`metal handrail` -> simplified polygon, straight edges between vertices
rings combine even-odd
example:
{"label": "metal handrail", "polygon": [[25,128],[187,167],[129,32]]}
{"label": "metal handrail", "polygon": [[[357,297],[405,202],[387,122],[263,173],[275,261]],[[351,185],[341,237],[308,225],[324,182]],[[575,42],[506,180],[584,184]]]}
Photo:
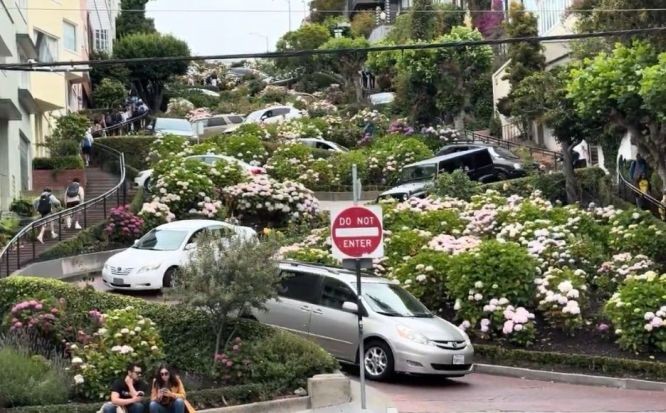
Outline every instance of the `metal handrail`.
{"label": "metal handrail", "polygon": [[102,129],[92,132],[94,137],[102,136],[108,132],[120,129],[125,126],[129,125],[137,121],[147,117],[150,115],[149,111],[144,112],[144,113],[117,124],[112,125]]}
{"label": "metal handrail", "polygon": [[34,221],[24,227],[4,246],[0,252],[0,273],[1,273],[3,261],[5,261],[7,276],[10,274],[10,265],[9,252],[15,247],[17,255],[17,269],[21,268],[20,251],[20,242],[21,238],[29,234],[33,234],[32,245],[32,260],[36,259],[36,253],[34,236],[37,229],[52,222],[57,221],[59,226],[58,234],[60,242],[62,239],[62,230],[61,226],[62,218],[83,211],[83,228],[87,227],[87,209],[102,202],[104,207],[103,212],[105,219],[107,216],[107,199],[111,197],[115,194],[117,207],[120,203],[122,190],[122,196],[123,204],[126,204],[127,188],[125,183],[126,177],[126,172],[124,154],[114,149],[102,144],[94,144],[95,150],[110,153],[116,156],[119,163],[120,178],[117,184],[107,191],[96,197],[71,208],[67,208]]}
{"label": "metal handrail", "polygon": [[637,187],[626,179],[622,173],[621,168],[618,168],[617,174],[618,184],[618,190],[622,191],[623,188],[627,188],[633,193],[634,197],[640,196],[650,204],[651,208],[649,208],[653,215],[659,219],[666,220],[666,205],[649,194],[648,193],[644,193]]}
{"label": "metal handrail", "polygon": [[537,153],[553,159],[554,166],[557,167],[558,163],[562,162],[562,156],[560,153],[546,149],[533,147],[526,145],[509,141],[496,137],[473,131],[464,131],[466,137],[471,135],[470,141],[482,141],[486,143],[492,143],[496,145],[510,150],[511,149],[519,148],[526,149],[530,152],[530,155]]}

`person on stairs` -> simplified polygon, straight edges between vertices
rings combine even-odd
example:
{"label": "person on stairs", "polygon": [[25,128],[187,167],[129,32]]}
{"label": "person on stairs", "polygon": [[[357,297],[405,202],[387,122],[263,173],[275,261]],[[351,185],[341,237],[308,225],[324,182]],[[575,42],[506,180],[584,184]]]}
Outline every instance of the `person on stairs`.
{"label": "person on stairs", "polygon": [[[79,178],[74,178],[70,184],[66,188],[64,197],[65,201],[65,205],[67,209],[72,208],[78,205],[84,201],[84,190],[80,183]],[[69,230],[72,225],[72,215],[75,223],[75,229],[80,230],[82,228],[79,223],[80,212],[78,210],[71,214],[66,217],[66,226]]]}
{"label": "person on stairs", "polygon": [[[54,208],[60,208],[62,203],[54,196],[50,188],[45,188],[41,194],[33,203],[34,208],[39,212],[42,218],[44,218],[52,214]],[[50,226],[51,234],[53,239],[56,239],[58,235],[55,231],[55,220],[50,220]],[[46,224],[43,224],[37,239],[40,243],[43,243],[43,238],[46,228]]]}
{"label": "person on stairs", "polygon": [[90,158],[92,150],[92,146],[94,141],[92,134],[92,129],[88,128],[86,131],[84,136],[81,142],[81,148],[85,163],[85,166],[88,167],[90,163]]}

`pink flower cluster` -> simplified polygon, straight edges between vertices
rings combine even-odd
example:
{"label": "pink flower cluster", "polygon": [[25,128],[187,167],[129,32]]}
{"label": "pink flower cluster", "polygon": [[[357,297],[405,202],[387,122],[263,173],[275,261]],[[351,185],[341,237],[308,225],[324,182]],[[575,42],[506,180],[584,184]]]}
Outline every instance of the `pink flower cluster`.
{"label": "pink flower cluster", "polygon": [[16,331],[25,328],[38,328],[46,332],[51,331],[60,313],[58,308],[49,306],[44,302],[40,300],[27,300],[16,304],[10,309],[10,331]]}
{"label": "pink flower cluster", "polygon": [[199,209],[191,209],[189,212],[193,214],[201,215],[208,218],[215,218],[222,209],[222,202],[218,200],[214,201],[207,197],[204,201],[198,203],[197,205]]}
{"label": "pink flower cluster", "polygon": [[649,332],[653,331],[655,329],[662,328],[666,328],[666,305],[660,308],[656,313],[651,312],[647,312],[644,314],[644,318],[647,323],[644,325],[644,329]]}
{"label": "pink flower cluster", "polygon": [[246,358],[241,354],[243,345],[242,341],[240,337],[236,337],[231,343],[232,347],[229,351],[222,353],[216,353],[214,356],[216,367],[222,379],[229,384],[233,384],[242,377],[250,367],[251,363],[250,359]]}
{"label": "pink flower cluster", "polygon": [[429,212],[447,209],[462,209],[466,203],[460,200],[449,198],[439,199],[441,198],[428,197],[424,199],[418,198],[411,198],[395,207],[397,211],[427,212]]}
{"label": "pink flower cluster", "polygon": [[497,210],[495,209],[494,205],[484,205],[481,209],[473,211],[467,218],[469,221],[464,232],[467,236],[467,234],[483,235],[492,232],[496,225]]}
{"label": "pink flower cluster", "polygon": [[534,314],[529,312],[523,307],[514,308],[511,304],[503,312],[504,317],[506,320],[504,323],[502,331],[504,335],[508,335],[514,332],[520,332],[525,326],[529,321],[534,319]]}
{"label": "pink flower cluster", "polygon": [[459,238],[446,234],[442,234],[432,239],[428,244],[428,248],[436,251],[445,252],[454,255],[474,249],[481,244],[481,240],[479,238],[472,236],[464,236]]}
{"label": "pink flower cluster", "polygon": [[129,206],[125,205],[120,207],[111,209],[107,225],[105,228],[105,232],[109,239],[113,241],[123,242],[133,240],[141,236],[143,232],[143,227],[144,223],[142,219],[130,211]]}

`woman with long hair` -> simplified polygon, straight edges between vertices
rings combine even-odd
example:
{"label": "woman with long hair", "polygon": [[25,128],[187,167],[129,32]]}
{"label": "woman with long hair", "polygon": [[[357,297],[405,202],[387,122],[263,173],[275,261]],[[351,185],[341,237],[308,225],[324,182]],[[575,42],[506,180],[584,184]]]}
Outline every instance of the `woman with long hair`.
{"label": "woman with long hair", "polygon": [[162,363],[157,370],[152,383],[151,392],[151,400],[149,408],[149,413],[195,413],[194,409],[186,399],[186,393],[183,384],[178,375],[175,374],[171,368]]}

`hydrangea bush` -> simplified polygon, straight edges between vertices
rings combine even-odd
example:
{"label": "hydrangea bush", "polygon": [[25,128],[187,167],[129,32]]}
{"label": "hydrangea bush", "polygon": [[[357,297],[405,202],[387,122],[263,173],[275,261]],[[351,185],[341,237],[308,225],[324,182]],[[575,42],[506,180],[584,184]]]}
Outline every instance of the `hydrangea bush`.
{"label": "hydrangea bush", "polygon": [[582,308],[585,303],[587,289],[585,272],[581,270],[572,270],[566,267],[563,269],[551,267],[540,277],[533,280],[537,287],[537,298],[539,302],[538,307],[548,322],[554,326],[571,333],[583,326]]}
{"label": "hydrangea bush", "polygon": [[128,205],[126,205],[111,209],[104,231],[110,241],[121,243],[129,243],[143,235],[144,227],[144,222],[140,217],[132,213]]}
{"label": "hydrangea bush", "polygon": [[139,217],[143,219],[144,225],[144,230],[149,230],[161,225],[175,220],[176,216],[170,210],[168,205],[160,202],[159,200],[153,199],[151,202],[143,204],[142,208],[138,215]]}

